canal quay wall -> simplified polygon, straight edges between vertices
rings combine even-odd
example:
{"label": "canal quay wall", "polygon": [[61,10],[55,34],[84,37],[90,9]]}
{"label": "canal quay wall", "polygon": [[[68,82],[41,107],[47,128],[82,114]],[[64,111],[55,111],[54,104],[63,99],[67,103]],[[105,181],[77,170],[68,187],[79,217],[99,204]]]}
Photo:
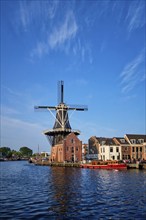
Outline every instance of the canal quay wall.
{"label": "canal quay wall", "polygon": [[[31,161],[34,165],[41,166],[47,166],[62,167],[74,167],[79,168],[81,167],[81,163],[56,163],[58,162],[54,163],[56,162],[51,163],[50,161],[46,161],[38,160],[39,161],[34,160],[36,161]],[[130,164],[125,164],[127,165],[127,169],[146,169],[146,164],[136,163],[128,163]]]}

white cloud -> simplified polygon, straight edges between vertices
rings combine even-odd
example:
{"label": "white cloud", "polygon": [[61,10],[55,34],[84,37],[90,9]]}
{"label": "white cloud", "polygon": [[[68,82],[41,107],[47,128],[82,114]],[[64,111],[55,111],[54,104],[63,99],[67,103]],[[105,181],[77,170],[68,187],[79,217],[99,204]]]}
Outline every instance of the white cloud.
{"label": "white cloud", "polygon": [[[44,24],[50,20],[51,20],[55,17],[58,7],[59,1],[30,1],[22,0],[24,1],[20,1],[20,9],[19,13],[20,15],[20,20],[21,24],[24,29],[24,31],[28,31],[31,27],[32,24],[36,26],[36,25],[40,25],[41,22],[41,26],[42,28]],[[36,22],[39,18],[40,22]]]}
{"label": "white cloud", "polygon": [[57,29],[56,26],[50,35],[48,41],[50,48],[53,49],[58,46],[63,44],[68,40],[72,39],[76,34],[78,29],[76,21],[74,15],[72,11],[69,11],[66,15],[65,21],[64,21]]}
{"label": "white cloud", "polygon": [[49,50],[49,45],[48,47],[47,43],[43,42],[38,42],[36,46],[37,47],[33,49],[30,53],[30,57],[32,58],[36,55],[39,57],[41,57],[45,54],[47,54]]}
{"label": "white cloud", "polygon": [[128,22],[128,29],[129,33],[136,29],[143,27],[145,24],[145,1],[141,0],[137,0],[139,1],[131,1],[131,4],[130,4],[126,18],[126,22]]}
{"label": "white cloud", "polygon": [[132,61],[126,65],[120,75],[122,88],[122,92],[124,93],[128,92],[134,88],[137,84],[138,83],[141,81],[142,81],[143,74],[144,70],[143,71],[142,65],[144,61],[144,50],[142,50],[140,54]]}

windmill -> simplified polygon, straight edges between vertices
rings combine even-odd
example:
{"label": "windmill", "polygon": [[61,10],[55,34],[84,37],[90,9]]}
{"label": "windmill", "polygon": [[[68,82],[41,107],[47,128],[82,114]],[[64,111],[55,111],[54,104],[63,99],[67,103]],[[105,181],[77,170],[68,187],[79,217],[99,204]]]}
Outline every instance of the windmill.
{"label": "windmill", "polygon": [[[46,135],[52,147],[53,146],[62,142],[61,141],[70,133],[73,132],[77,135],[81,134],[79,130],[72,130],[71,126],[70,125],[68,111],[72,110],[73,111],[83,111],[88,110],[87,106],[83,106],[67,105],[64,102],[64,83],[63,81],[59,81],[58,84],[58,105],[56,106],[34,106],[35,110],[48,110],[55,119],[55,123],[52,129],[45,130],[43,133]],[[56,111],[56,117],[53,113],[53,111]]]}

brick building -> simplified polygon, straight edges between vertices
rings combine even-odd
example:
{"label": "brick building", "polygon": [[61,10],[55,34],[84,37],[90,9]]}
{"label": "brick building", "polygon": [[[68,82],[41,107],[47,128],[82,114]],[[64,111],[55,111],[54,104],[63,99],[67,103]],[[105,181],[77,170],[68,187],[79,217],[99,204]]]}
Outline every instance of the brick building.
{"label": "brick building", "polygon": [[141,160],[142,159],[146,160],[146,135],[134,134],[126,134],[124,137],[127,142],[129,143],[130,149],[130,153],[131,159]]}
{"label": "brick building", "polygon": [[78,162],[82,160],[82,143],[79,139],[76,134],[72,132],[73,133],[68,134],[61,142],[53,146],[52,145],[51,156],[51,161],[54,162]]}

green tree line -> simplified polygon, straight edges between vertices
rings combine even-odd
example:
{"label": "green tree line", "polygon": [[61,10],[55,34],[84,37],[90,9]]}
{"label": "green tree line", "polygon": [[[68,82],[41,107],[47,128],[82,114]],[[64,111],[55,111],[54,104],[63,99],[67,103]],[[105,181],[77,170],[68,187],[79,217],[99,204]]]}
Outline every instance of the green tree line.
{"label": "green tree line", "polygon": [[18,150],[20,151],[12,150],[8,147],[0,147],[0,157],[3,158],[13,158],[11,157],[16,158],[20,158],[20,159],[24,157],[28,157],[27,158],[31,156],[32,156],[33,151],[29,148],[25,146],[22,147]]}

